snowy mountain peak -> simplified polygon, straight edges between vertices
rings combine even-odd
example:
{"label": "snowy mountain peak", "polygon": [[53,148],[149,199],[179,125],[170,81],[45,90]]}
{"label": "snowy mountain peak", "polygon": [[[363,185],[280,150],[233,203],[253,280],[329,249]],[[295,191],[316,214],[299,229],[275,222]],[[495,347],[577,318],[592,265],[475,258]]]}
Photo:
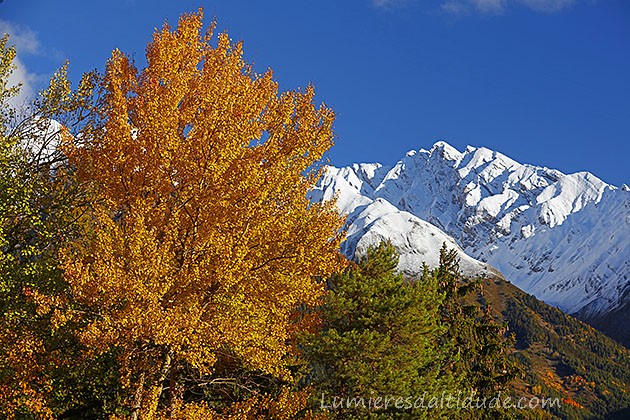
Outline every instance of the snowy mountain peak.
{"label": "snowy mountain peak", "polygon": [[630,271],[628,253],[630,249],[630,195],[628,187],[616,188],[587,172],[568,174],[552,169],[520,163],[500,153],[484,147],[467,146],[463,153],[443,141],[438,141],[428,150],[410,151],[392,167],[376,164],[357,164],[344,168],[329,167],[311,196],[313,200],[328,199],[337,194],[340,211],[348,214],[348,254],[360,250],[361,238],[391,239],[403,254],[400,260],[410,262],[403,269],[407,272],[413,271],[413,264],[406,256],[426,255],[417,250],[431,248],[422,244],[429,238],[418,233],[421,222],[428,222],[439,230],[432,237],[447,233],[463,251],[472,257],[492,264],[518,286],[544,300],[572,313],[587,307],[594,313],[603,312],[619,305],[622,297],[630,295]]}
{"label": "snowy mountain peak", "polygon": [[447,160],[454,161],[459,161],[463,155],[459,151],[444,141],[437,141],[433,146],[429,152],[431,155],[435,154]]}

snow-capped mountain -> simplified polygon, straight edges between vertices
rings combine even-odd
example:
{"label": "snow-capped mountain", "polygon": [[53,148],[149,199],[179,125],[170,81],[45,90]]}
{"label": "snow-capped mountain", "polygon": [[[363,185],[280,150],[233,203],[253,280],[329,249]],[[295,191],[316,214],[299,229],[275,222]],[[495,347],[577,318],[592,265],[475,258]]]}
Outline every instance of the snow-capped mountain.
{"label": "snow-capped mountain", "polygon": [[328,167],[312,194],[312,200],[327,200],[337,195],[339,211],[347,215],[348,238],[342,250],[348,255],[362,252],[368,245],[383,239],[390,239],[401,253],[400,269],[411,276],[421,269],[421,261],[436,265],[437,251],[443,242],[460,250],[464,270],[470,272],[493,270],[478,261],[483,261],[500,270],[506,278],[527,292],[570,313],[580,312],[584,316],[601,314],[619,307],[630,294],[630,191],[627,186],[616,188],[585,172],[564,174],[556,170],[519,163],[500,153],[484,148],[467,147],[462,153],[444,142],[438,142],[429,150],[411,151],[392,167],[376,164],[355,164],[345,168]]}

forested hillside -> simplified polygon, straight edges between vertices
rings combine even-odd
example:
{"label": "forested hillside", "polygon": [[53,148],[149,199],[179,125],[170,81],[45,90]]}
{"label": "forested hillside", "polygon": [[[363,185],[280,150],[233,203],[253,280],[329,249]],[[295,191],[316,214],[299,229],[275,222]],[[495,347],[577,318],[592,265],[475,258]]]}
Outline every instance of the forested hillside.
{"label": "forested hillside", "polygon": [[563,400],[562,410],[551,411],[560,418],[597,418],[609,413],[626,408],[630,405],[630,351],[591,326],[550,306],[501,279],[489,279],[482,282],[483,290],[480,300],[485,303],[491,302],[495,313],[508,324],[510,330],[516,337],[514,352],[511,357],[521,368],[520,374],[509,386],[518,393],[557,396]]}

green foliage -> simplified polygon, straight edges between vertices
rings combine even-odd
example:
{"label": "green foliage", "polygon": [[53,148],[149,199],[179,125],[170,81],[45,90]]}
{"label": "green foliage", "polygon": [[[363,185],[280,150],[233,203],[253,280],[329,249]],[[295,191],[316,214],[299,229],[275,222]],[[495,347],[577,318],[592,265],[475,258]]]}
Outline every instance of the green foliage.
{"label": "green foliage", "polygon": [[432,274],[437,280],[439,287],[446,295],[441,307],[442,322],[447,326],[447,333],[443,336],[441,346],[442,352],[449,353],[451,362],[448,367],[452,373],[460,379],[462,384],[473,389],[482,396],[490,396],[501,390],[505,390],[507,384],[516,376],[516,367],[507,357],[513,346],[513,338],[507,335],[507,326],[495,319],[490,306],[477,304],[471,299],[479,289],[479,281],[471,281],[463,279],[459,271],[459,265],[456,251],[447,249],[445,244],[440,251],[440,265]]}
{"label": "green foliage", "polygon": [[112,402],[116,400],[116,386],[111,374],[115,359],[112,353],[94,361],[84,357],[82,348],[74,337],[73,330],[82,328],[80,324],[66,323],[60,318],[61,310],[73,306],[67,295],[67,286],[58,267],[58,251],[64,242],[75,234],[74,222],[83,200],[80,188],[71,181],[60,146],[68,129],[58,121],[73,121],[76,130],[81,120],[80,115],[88,115],[84,107],[90,102],[94,79],[86,76],[83,80],[80,92],[70,90],[65,67],[53,77],[49,88],[41,94],[35,106],[19,113],[10,106],[9,100],[18,93],[18,88],[7,86],[15,51],[7,46],[7,37],[0,39],[0,104],[2,129],[0,133],[0,355],[0,413],[9,418],[15,415],[47,417],[80,411],[90,418],[98,418],[94,411],[96,405],[102,413],[104,400]]}
{"label": "green foliage", "polygon": [[[315,385],[317,395],[322,397],[325,404],[330,403],[334,397],[357,397],[367,399],[372,396],[413,396],[420,390],[427,392],[429,398],[450,387],[450,377],[440,377],[440,360],[437,337],[441,335],[443,330],[438,321],[438,310],[443,298],[437,290],[435,279],[429,277],[424,281],[410,282],[395,272],[398,256],[391,244],[383,243],[367,251],[367,255],[351,267],[329,279],[330,292],[322,308],[323,328],[319,335],[308,337],[305,351],[313,369],[311,380]],[[371,411],[360,406],[356,408],[344,408],[335,412],[339,418],[365,418]],[[386,418],[401,410],[381,410],[377,413],[371,413],[372,417]],[[419,411],[407,410],[405,414],[412,418],[422,415]]]}
{"label": "green foliage", "polygon": [[[368,250],[367,255],[351,267],[329,280],[330,292],[322,309],[323,326],[320,334],[307,337],[305,352],[312,365],[311,380],[315,385],[319,405],[331,406],[336,398],[363,398],[367,401],[371,396],[414,398],[424,396],[426,401],[444,394],[468,396],[472,392],[481,398],[493,398],[515,376],[514,364],[507,359],[512,343],[505,335],[507,329],[492,317],[489,309],[466,301],[471,299],[476,283],[463,281],[460,275],[456,253],[443,248],[439,267],[431,271],[426,266],[420,279],[407,280],[395,272],[398,256],[391,244],[383,243]],[[393,404],[387,409],[372,410],[346,405],[333,409],[333,414],[339,418],[397,418],[476,417],[480,412],[471,412],[421,408],[401,409]],[[508,417],[511,413],[488,410],[483,414],[490,418]]]}
{"label": "green foliage", "polygon": [[[472,392],[481,399],[486,398],[490,400],[501,392],[506,396],[509,382],[516,376],[518,370],[516,364],[508,359],[513,347],[513,337],[509,335],[507,327],[493,316],[492,308],[483,301],[479,280],[463,279],[459,269],[459,262],[456,250],[449,250],[444,244],[440,251],[440,262],[438,267],[431,271],[425,268],[423,278],[433,277],[444,296],[440,309],[441,320],[446,330],[440,338],[440,351],[447,362],[443,367],[444,373],[456,378],[455,387],[467,396]],[[516,414],[509,410],[492,408],[481,411],[462,411],[456,414],[460,418],[478,418],[481,414],[485,418],[512,418]]]}

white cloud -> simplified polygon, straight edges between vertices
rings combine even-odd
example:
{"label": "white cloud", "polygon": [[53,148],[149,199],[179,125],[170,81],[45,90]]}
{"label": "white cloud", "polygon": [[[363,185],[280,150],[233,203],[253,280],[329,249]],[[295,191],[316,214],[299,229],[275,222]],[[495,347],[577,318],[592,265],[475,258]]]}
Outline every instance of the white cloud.
{"label": "white cloud", "polygon": [[453,0],[449,0],[442,3],[440,7],[442,12],[449,14],[457,15],[461,15],[466,14],[470,11],[469,5],[461,1]]}
{"label": "white cloud", "polygon": [[574,3],[574,0],[518,0],[518,2],[534,10],[544,12],[556,12],[564,9],[570,6]]}
{"label": "white cloud", "polygon": [[9,34],[9,44],[15,46],[17,55],[13,62],[15,68],[9,79],[9,85],[14,86],[21,83],[20,92],[18,96],[11,99],[10,103],[12,106],[19,107],[33,98],[35,91],[34,87],[42,77],[28,71],[21,57],[27,55],[36,55],[41,53],[41,46],[36,33],[29,28],[24,26],[14,24],[6,20],[0,19],[0,35]]}
{"label": "white cloud", "polygon": [[9,34],[11,44],[15,45],[19,53],[26,54],[38,54],[40,50],[40,44],[35,32],[29,28],[24,26],[15,24],[0,18],[0,34]]}
{"label": "white cloud", "polygon": [[499,14],[503,13],[506,7],[506,0],[471,0],[477,10],[481,13],[486,14]]}
{"label": "white cloud", "polygon": [[36,75],[28,72],[26,68],[20,59],[16,57],[13,62],[15,68],[9,78],[9,86],[15,86],[21,83],[19,94],[8,101],[10,105],[17,108],[30,101],[34,97],[35,93],[34,86],[40,78]]}
{"label": "white cloud", "polygon": [[572,5],[577,0],[443,0],[441,4],[440,8],[443,13],[458,15],[468,14],[474,11],[482,14],[491,15],[496,15],[504,13],[510,6],[517,5],[523,6],[536,11],[549,13],[558,12]]}
{"label": "white cloud", "polygon": [[408,1],[409,0],[371,0],[371,5],[377,8],[391,8],[402,5]]}

